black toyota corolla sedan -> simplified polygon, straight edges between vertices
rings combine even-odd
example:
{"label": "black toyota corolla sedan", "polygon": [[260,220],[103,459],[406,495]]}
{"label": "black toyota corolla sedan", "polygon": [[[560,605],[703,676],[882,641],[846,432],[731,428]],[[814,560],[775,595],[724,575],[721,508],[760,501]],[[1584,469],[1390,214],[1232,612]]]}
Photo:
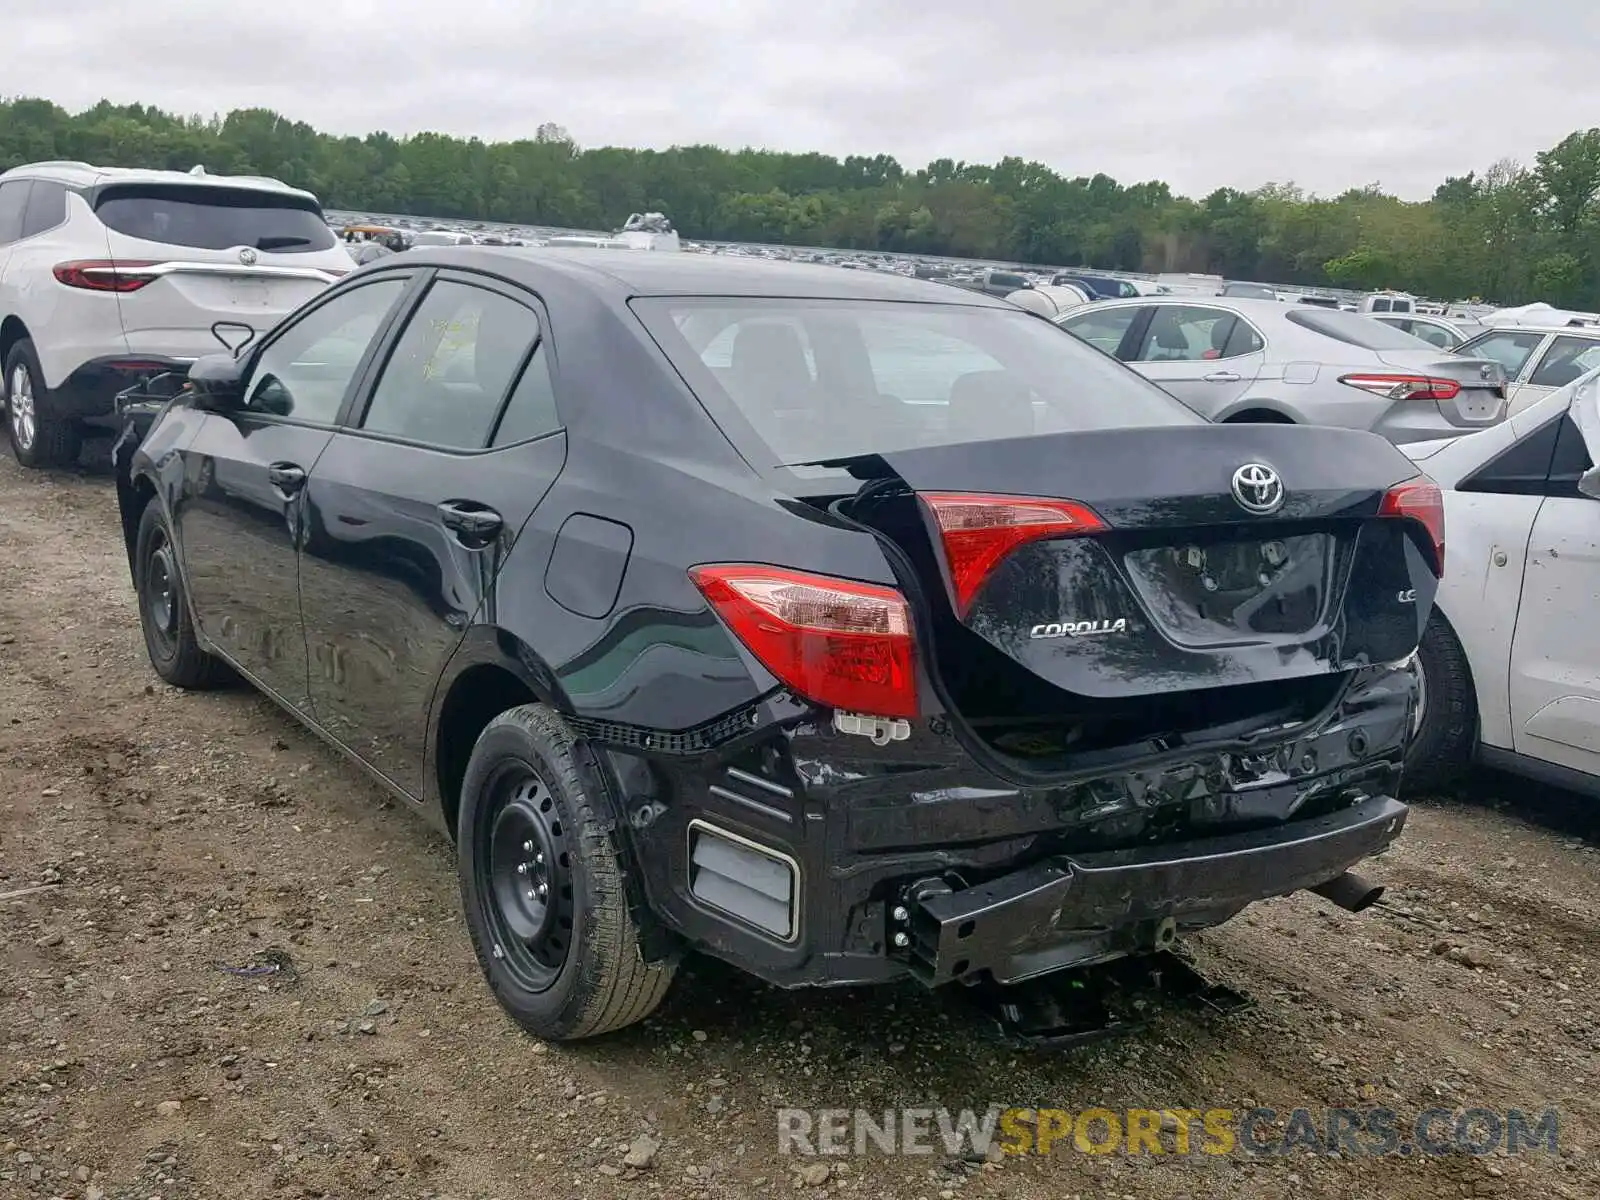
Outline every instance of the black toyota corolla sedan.
{"label": "black toyota corolla sedan", "polygon": [[639,1021],[660,1002],[686,949],[714,955],[784,987],[913,979],[1004,986],[1160,949],[1263,898],[1309,888],[1349,902],[1346,869],[1396,838],[1407,812],[1394,798],[1415,692],[1408,669],[1443,563],[1439,492],[1389,443],[1364,431],[1209,423],[1119,363],[1003,300],[884,274],[666,253],[464,247],[416,250],[357,270],[239,354],[201,360],[170,403],[131,405],[117,458],[121,515],[148,653],[162,679],[193,689],[242,675],[455,839],[466,919],[485,974],[505,1009],[541,1038],[580,1039]]}

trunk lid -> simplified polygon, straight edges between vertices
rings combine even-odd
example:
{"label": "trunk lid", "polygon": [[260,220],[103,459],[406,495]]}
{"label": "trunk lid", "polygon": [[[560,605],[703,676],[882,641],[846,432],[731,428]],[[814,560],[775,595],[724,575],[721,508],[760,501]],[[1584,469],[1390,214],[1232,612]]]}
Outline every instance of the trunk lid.
{"label": "trunk lid", "polygon": [[[887,534],[904,550],[933,609],[937,668],[964,713],[1007,708],[1013,714],[1073,708],[1075,702],[1144,699],[1243,685],[1275,685],[1405,658],[1415,649],[1437,586],[1428,534],[1417,522],[1380,516],[1389,489],[1418,475],[1418,467],[1383,438],[1361,431],[1270,425],[1210,425],[1099,431],[886,452],[864,473],[896,476],[905,486],[898,499],[873,500],[865,487],[850,514]],[[972,554],[949,538],[953,494],[978,495],[993,503],[1025,496],[1075,501],[1085,522],[1078,530],[1016,543],[971,578]],[[1236,493],[1235,478],[1243,471],[1245,499],[1268,511],[1251,512]],[[1265,489],[1275,475],[1282,487],[1275,508]]]}
{"label": "trunk lid", "polygon": [[118,311],[132,351],[187,360],[230,346],[260,335],[353,267],[311,198],[298,193],[197,182],[193,184],[121,184],[104,186],[95,198],[95,210],[106,230],[108,257],[122,283],[117,292]]}
{"label": "trunk lid", "polygon": [[1380,361],[1400,372],[1453,381],[1460,389],[1455,397],[1433,401],[1443,415],[1457,425],[1488,426],[1502,420],[1506,414],[1507,380],[1504,366],[1494,359],[1450,354],[1420,346],[1417,351],[1388,349],[1374,352]]}

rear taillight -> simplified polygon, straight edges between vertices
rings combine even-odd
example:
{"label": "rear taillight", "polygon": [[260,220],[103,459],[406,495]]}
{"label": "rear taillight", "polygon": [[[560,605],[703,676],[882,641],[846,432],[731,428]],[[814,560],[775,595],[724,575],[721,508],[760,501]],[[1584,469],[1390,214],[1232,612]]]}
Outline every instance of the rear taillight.
{"label": "rear taillight", "polygon": [[106,292],[125,293],[136,291],[151,282],[156,277],[150,270],[161,264],[146,261],[76,260],[56,264],[52,271],[56,280],[66,286],[86,290]]}
{"label": "rear taillight", "polygon": [[691,578],[730,629],[772,674],[796,693],[817,703],[854,712],[893,717],[915,717],[918,710],[913,634],[909,606],[900,592],[887,587],[763,565],[710,565],[691,569]]}
{"label": "rear taillight", "polygon": [[1420,524],[1426,532],[1433,559],[1431,566],[1436,577],[1442,578],[1444,569],[1445,541],[1445,520],[1442,493],[1438,485],[1425,476],[1419,476],[1391,488],[1385,495],[1379,510],[1379,516],[1410,519]]}
{"label": "rear taillight", "polygon": [[1441,401],[1454,399],[1462,389],[1460,383],[1451,379],[1409,374],[1356,373],[1341,376],[1338,382],[1393,400],[1415,399]]}
{"label": "rear taillight", "polygon": [[1038,540],[1098,532],[1106,528],[1105,522],[1090,508],[1073,500],[953,493],[927,493],[920,496],[940,533],[958,617],[964,616],[973,598],[995,566],[1017,547]]}

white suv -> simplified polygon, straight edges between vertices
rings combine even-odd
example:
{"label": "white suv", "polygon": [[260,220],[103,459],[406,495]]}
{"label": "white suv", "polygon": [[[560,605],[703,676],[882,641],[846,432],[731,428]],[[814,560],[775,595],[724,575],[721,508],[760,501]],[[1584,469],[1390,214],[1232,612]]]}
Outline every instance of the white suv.
{"label": "white suv", "polygon": [[0,173],[0,396],[14,453],[23,466],[50,466],[75,459],[85,425],[108,423],[117,393],[144,376],[187,367],[198,356],[236,347],[263,334],[282,317],[354,267],[312,195],[273,179],[97,167],[79,162],[42,162]]}

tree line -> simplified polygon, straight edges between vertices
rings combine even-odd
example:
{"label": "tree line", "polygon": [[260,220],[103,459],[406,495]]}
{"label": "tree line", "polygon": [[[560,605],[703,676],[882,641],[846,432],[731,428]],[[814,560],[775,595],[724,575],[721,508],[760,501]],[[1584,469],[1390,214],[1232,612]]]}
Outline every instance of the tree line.
{"label": "tree line", "polygon": [[328,208],[588,229],[615,228],[631,211],[665,211],[687,238],[893,251],[1101,269],[1210,272],[1236,279],[1368,289],[1391,287],[1446,299],[1477,297],[1506,305],[1538,299],[1584,310],[1600,309],[1600,127],[1576,131],[1525,165],[1508,160],[1443,181],[1427,201],[1403,202],[1373,185],[1322,198],[1288,183],[1268,183],[1250,192],[1223,187],[1200,199],[1176,195],[1164,181],[1121,184],[1105,174],[1066,176],[1043,164],[1009,156],[989,165],[941,159],[913,171],[887,155],[843,157],[697,145],[658,150],[578,146],[562,127],[546,122],[528,139],[493,143],[438,134],[338,136],[258,107],[205,118],[106,102],[73,114],[42,98],[0,102],[0,169],[48,158],[186,170],[199,162],[210,172],[267,174],[315,192]]}

